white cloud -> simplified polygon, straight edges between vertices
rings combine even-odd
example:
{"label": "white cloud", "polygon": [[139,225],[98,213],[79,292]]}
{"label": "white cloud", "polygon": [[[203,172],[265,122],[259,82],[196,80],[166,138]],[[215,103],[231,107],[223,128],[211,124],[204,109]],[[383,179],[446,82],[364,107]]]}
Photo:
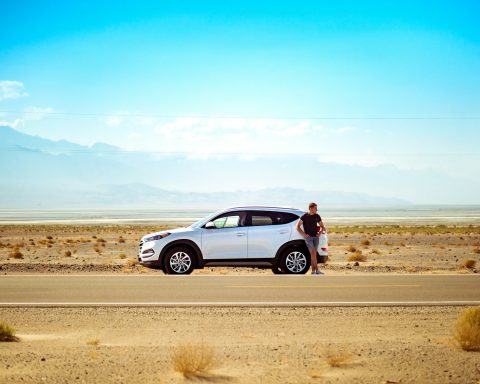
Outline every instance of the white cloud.
{"label": "white cloud", "polygon": [[24,91],[24,86],[23,82],[19,81],[5,80],[0,80],[0,101],[8,99],[12,99],[17,98],[28,96],[28,93]]}
{"label": "white cloud", "polygon": [[108,116],[103,119],[106,125],[107,125],[111,127],[117,127],[121,125],[124,121],[123,117],[117,116]]}
{"label": "white cloud", "polygon": [[30,107],[25,111],[25,115],[24,119],[27,120],[41,120],[48,116],[49,114],[54,112],[54,109],[50,107],[45,108],[37,107]]}
{"label": "white cloud", "polygon": [[0,120],[0,126],[7,126],[11,128],[15,128],[19,126],[24,124],[24,119],[16,119],[12,121]]}
{"label": "white cloud", "polygon": [[339,133],[345,133],[352,132],[356,131],[356,127],[350,126],[343,126],[345,127],[338,128],[337,131]]}
{"label": "white cloud", "polygon": [[241,132],[249,136],[260,135],[283,136],[292,136],[303,135],[311,132],[326,133],[324,127],[307,120],[295,121],[276,119],[256,119],[234,118],[198,118],[184,117],[165,123],[156,125],[154,131],[157,133],[171,137],[184,138],[186,135],[193,138],[201,136],[207,133],[218,135],[231,135],[232,132]]}
{"label": "white cloud", "polygon": [[137,132],[130,132],[132,133],[128,134],[128,138],[131,139],[138,139],[142,137],[141,133]]}

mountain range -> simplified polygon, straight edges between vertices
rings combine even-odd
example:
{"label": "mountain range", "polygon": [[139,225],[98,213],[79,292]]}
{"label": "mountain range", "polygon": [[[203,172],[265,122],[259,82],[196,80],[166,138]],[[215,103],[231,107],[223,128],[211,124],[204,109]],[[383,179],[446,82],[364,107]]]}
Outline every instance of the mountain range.
{"label": "mountain range", "polygon": [[232,155],[214,155],[206,157],[124,150],[118,147],[103,143],[87,146],[62,140],[56,141],[23,133],[6,126],[0,126],[0,208],[141,208],[176,208],[180,207],[211,208],[241,204],[304,206],[310,201],[315,201],[320,205],[332,207],[380,207],[405,206],[412,203],[425,204],[479,204],[480,185],[470,180],[458,178],[431,170],[420,171],[402,170],[390,164],[370,167],[321,162],[311,156],[295,155],[263,156],[253,159]]}

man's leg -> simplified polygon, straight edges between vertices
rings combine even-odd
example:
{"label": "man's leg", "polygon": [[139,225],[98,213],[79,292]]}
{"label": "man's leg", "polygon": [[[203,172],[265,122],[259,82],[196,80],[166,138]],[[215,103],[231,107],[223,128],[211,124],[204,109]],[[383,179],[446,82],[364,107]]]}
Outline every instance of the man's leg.
{"label": "man's leg", "polygon": [[316,256],[317,250],[313,248],[311,248],[310,250],[309,248],[311,259],[311,263],[312,271],[314,271],[318,270],[317,258]]}

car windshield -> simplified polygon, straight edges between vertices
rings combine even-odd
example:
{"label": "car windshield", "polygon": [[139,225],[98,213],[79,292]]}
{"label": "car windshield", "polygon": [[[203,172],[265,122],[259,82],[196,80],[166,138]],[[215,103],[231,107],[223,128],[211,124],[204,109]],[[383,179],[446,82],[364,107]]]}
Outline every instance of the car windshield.
{"label": "car windshield", "polygon": [[216,211],[195,222],[188,227],[192,228],[196,228],[202,225],[207,222],[216,215],[222,211]]}

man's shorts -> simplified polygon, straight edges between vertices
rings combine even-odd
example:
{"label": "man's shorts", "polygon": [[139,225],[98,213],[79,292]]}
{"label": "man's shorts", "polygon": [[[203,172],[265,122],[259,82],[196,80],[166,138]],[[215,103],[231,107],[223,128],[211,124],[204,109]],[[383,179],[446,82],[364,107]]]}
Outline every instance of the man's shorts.
{"label": "man's shorts", "polygon": [[307,238],[305,238],[306,244],[308,248],[311,252],[312,248],[313,250],[317,250],[319,243],[319,237],[315,236],[311,236]]}

